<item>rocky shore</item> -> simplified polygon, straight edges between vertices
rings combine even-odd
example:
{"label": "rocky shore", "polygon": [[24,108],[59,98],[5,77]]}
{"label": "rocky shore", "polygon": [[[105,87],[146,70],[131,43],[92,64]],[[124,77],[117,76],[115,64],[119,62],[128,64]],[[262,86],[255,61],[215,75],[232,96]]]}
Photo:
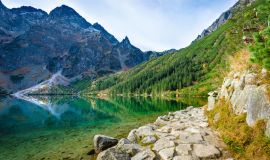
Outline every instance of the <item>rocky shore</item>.
{"label": "rocky shore", "polygon": [[225,148],[226,146],[219,137],[218,133],[217,133],[208,127],[208,122],[203,108],[198,108],[188,107],[187,109],[170,113],[167,115],[158,117],[155,122],[130,131],[128,137],[118,140],[114,138],[101,135],[96,135],[94,138],[95,151],[90,152],[97,154],[97,160],[170,160],[182,160],[217,159],[227,159],[229,156]]}

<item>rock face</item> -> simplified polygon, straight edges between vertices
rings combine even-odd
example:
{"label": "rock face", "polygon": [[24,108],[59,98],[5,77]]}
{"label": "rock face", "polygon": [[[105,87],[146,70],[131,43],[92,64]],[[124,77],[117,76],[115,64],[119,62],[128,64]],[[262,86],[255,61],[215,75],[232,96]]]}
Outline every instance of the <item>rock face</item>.
{"label": "rock face", "polygon": [[92,24],[88,22],[70,7],[63,5],[52,10],[49,14],[39,9],[24,6],[19,8],[8,9],[0,2],[0,63],[0,87],[10,91],[15,91],[25,89],[37,84],[47,79],[52,74],[61,70],[63,75],[68,78],[72,78],[80,76],[88,76],[94,78],[106,74],[113,73],[120,70],[126,70],[148,59],[146,54],[132,45],[127,37],[120,43],[114,36],[109,33],[98,23]]}
{"label": "rock face", "polygon": [[[234,113],[237,114],[247,113],[246,123],[251,126],[258,120],[264,119],[268,122],[267,126],[267,130],[269,130],[270,108],[270,103],[268,95],[268,91],[270,86],[268,84],[264,84],[260,85],[259,79],[260,81],[259,75],[246,71],[241,73],[239,72],[232,72],[229,76],[225,78],[222,86],[217,98],[219,99],[223,98],[231,103]],[[213,108],[212,104],[215,102],[210,101],[210,105],[208,105],[208,110]],[[268,132],[265,133],[270,136]]]}
{"label": "rock face", "polygon": [[[163,116],[158,117],[155,123],[146,125],[131,131],[127,139],[121,139],[117,145],[100,153],[98,156],[98,160],[108,160],[118,158],[118,160],[124,160],[128,159],[135,160],[185,160],[210,159],[221,159],[228,158],[224,151],[224,144],[219,138],[217,134],[208,127],[207,119],[204,115],[204,109],[190,107],[185,110],[179,111]],[[132,142],[128,140],[129,138]],[[143,142],[147,141],[147,143]]]}
{"label": "rock face", "polygon": [[112,147],[115,146],[118,142],[118,140],[112,137],[110,137],[102,135],[95,135],[93,140],[96,153],[98,153],[102,151]]}

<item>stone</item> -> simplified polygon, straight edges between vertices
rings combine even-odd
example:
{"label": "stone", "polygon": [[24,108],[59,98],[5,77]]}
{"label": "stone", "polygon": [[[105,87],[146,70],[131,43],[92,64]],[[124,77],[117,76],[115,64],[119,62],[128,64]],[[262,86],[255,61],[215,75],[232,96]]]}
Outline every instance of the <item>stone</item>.
{"label": "stone", "polygon": [[172,159],[175,160],[194,160],[194,158],[192,156],[188,155],[184,156],[176,156]]}
{"label": "stone", "polygon": [[96,153],[98,153],[107,149],[114,146],[118,143],[118,140],[112,137],[107,136],[103,135],[95,135],[93,140],[94,142],[94,146]]}
{"label": "stone", "polygon": [[267,95],[267,90],[269,86],[265,85],[264,85],[257,87],[253,90],[252,91],[247,93],[249,97],[246,105],[247,105],[247,115],[246,119],[247,123],[249,126],[253,126],[257,120],[264,119],[268,120],[269,118],[270,120],[270,104],[269,99]]}
{"label": "stone", "polygon": [[253,73],[249,73],[247,74],[246,74],[244,78],[245,78],[245,85],[251,85],[255,84],[257,75]]}
{"label": "stone", "polygon": [[141,146],[137,144],[132,143],[127,139],[123,138],[120,140],[119,141],[116,147],[117,149],[129,154],[131,156],[133,156],[142,150]]}
{"label": "stone", "polygon": [[187,132],[194,133],[200,133],[200,130],[196,128],[192,127],[190,127],[184,130]]}
{"label": "stone", "polygon": [[193,145],[194,154],[198,157],[202,159],[210,159],[219,158],[221,155],[220,151],[214,146],[212,145],[196,144]]}
{"label": "stone", "polygon": [[160,118],[162,117],[158,117],[155,122],[154,124],[158,126],[163,126],[169,124],[169,122],[162,119]]}
{"label": "stone", "polygon": [[205,128],[209,126],[210,125],[206,122],[200,122],[198,126],[203,127],[201,128]]}
{"label": "stone", "polygon": [[174,152],[175,148],[173,147],[169,148],[167,148],[163,149],[158,152],[160,156],[163,160],[172,160],[172,159],[174,155],[175,150]]}
{"label": "stone", "polygon": [[187,107],[185,110],[188,111],[192,110],[194,107],[192,106]]}
{"label": "stone", "polygon": [[176,137],[172,135],[168,135],[163,138],[165,138],[169,140],[175,140],[176,138]]}
{"label": "stone", "polygon": [[181,143],[186,143],[191,144],[200,143],[204,140],[203,139],[200,133],[195,133],[193,134],[189,134],[184,136],[180,136],[180,138],[178,142]]}
{"label": "stone", "polygon": [[215,105],[216,97],[213,97],[212,95],[208,97],[208,101],[207,110],[210,111],[214,109]]}
{"label": "stone", "polygon": [[261,73],[263,77],[267,77],[268,73],[267,69],[263,68],[261,72]]}
{"label": "stone", "polygon": [[138,153],[134,156],[130,159],[132,160],[154,160],[156,157],[155,153],[149,149],[145,149],[147,150],[144,150]]}
{"label": "stone", "polygon": [[192,144],[179,144],[178,147],[177,145],[175,149],[177,154],[180,155],[189,155],[189,152],[192,150],[191,145]]}
{"label": "stone", "polygon": [[151,136],[147,136],[142,139],[141,143],[146,144],[151,144],[156,142],[157,140],[155,136],[149,135]]}
{"label": "stone", "polygon": [[128,154],[128,153],[122,151],[117,149],[114,147],[113,147],[99,153],[97,157],[97,160],[129,160],[131,159]]}
{"label": "stone", "polygon": [[166,148],[174,147],[175,145],[175,143],[174,142],[169,140],[165,138],[162,138],[157,141],[156,142],[154,145],[153,150],[158,151],[159,151]]}
{"label": "stone", "polygon": [[165,125],[167,126],[160,127],[162,128],[157,129],[157,131],[165,133],[170,133],[172,129],[172,127]]}
{"label": "stone", "polygon": [[130,131],[127,138],[130,142],[136,142],[136,129],[134,129]]}
{"label": "stone", "polygon": [[151,136],[155,135],[154,131],[152,126],[143,126],[139,128],[138,128],[136,132],[136,135],[140,138],[142,138],[146,136],[153,135]]}

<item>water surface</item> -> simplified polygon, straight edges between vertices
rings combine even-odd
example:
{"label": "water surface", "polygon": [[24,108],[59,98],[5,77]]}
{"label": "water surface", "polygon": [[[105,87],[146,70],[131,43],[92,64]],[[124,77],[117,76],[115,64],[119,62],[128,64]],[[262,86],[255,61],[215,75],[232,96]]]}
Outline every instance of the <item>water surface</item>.
{"label": "water surface", "polygon": [[48,97],[38,96],[31,102],[10,97],[0,99],[0,160],[30,160],[35,159],[39,160],[44,159],[90,159],[87,153],[92,147],[92,139],[94,135],[100,133],[120,138],[126,136],[131,129],[136,128],[140,126],[154,121],[160,115],[165,114],[170,111],[174,111],[183,109],[190,105],[197,106],[201,105],[198,101],[194,101],[177,102],[173,100],[163,100],[154,98],[134,97],[130,98],[124,97],[114,97],[106,100],[94,98],[68,97],[56,96]]}

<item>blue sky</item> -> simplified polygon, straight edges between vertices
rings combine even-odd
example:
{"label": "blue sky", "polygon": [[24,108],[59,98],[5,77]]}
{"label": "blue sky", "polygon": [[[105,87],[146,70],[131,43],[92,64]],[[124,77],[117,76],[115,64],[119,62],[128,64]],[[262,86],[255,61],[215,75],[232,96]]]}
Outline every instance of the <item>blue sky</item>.
{"label": "blue sky", "polygon": [[103,26],[120,41],[126,36],[130,38],[131,43],[143,50],[153,50],[160,51],[175,48],[177,49],[185,47],[201,33],[203,29],[208,27],[223,12],[230,8],[238,0],[1,0],[8,8],[19,7],[23,5],[42,9],[49,12],[54,8],[63,4],[67,5],[73,8],[91,23],[99,22]]}

